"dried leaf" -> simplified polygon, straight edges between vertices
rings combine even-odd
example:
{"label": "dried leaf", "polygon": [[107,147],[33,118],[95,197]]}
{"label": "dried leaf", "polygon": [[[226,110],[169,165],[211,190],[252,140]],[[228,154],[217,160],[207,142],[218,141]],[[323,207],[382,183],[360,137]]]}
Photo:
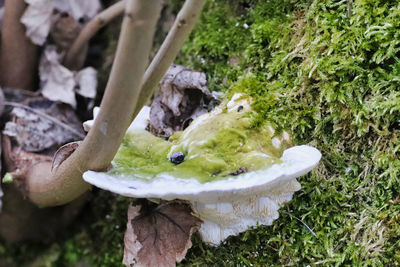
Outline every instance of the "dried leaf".
{"label": "dried leaf", "polygon": [[79,72],[73,72],[66,68],[60,63],[61,57],[57,52],[55,46],[46,46],[44,53],[40,62],[39,69],[41,85],[40,86],[42,94],[47,98],[54,101],[60,101],[69,104],[76,109],[76,104],[75,91],[85,97],[93,99],[96,95],[97,79],[97,72],[94,68],[90,67],[84,69]]}
{"label": "dried leaf", "polygon": [[160,84],[160,94],[154,100],[151,106],[150,117],[150,123],[149,127],[151,132],[156,135],[162,137],[168,137],[176,131],[182,130],[187,127],[194,118],[208,111],[208,107],[218,100],[208,91],[206,77],[204,73],[196,72],[179,65],[172,65],[169,69]]}
{"label": "dried leaf", "polygon": [[29,152],[35,152],[44,151],[48,154],[52,155],[59,146],[71,141],[82,139],[84,136],[80,121],[70,106],[60,103],[56,103],[43,98],[35,98],[27,101],[27,105],[14,103],[14,107],[11,112],[12,119],[6,123],[3,133],[11,138],[19,148]]}
{"label": "dried leaf", "polygon": [[161,89],[160,94],[161,98],[161,102],[165,105],[172,111],[175,116],[180,116],[182,111],[179,105],[187,106],[189,99],[183,99],[186,97],[185,90],[190,89],[195,89],[199,90],[207,97],[212,98],[207,86],[206,74],[200,72],[196,72],[179,65],[172,65],[168,70],[166,74],[161,82]]}
{"label": "dried leaf", "polygon": [[78,147],[81,143],[81,141],[75,141],[77,142],[72,142],[64,145],[59,148],[56,152],[53,158],[52,169],[57,169],[65,159],[67,159]]}
{"label": "dried leaf", "polygon": [[127,229],[125,233],[124,243],[125,243],[123,263],[127,266],[175,266],[176,262],[183,260],[187,251],[191,246],[191,236],[200,226],[202,222],[200,219],[192,215],[192,211],[189,205],[180,201],[165,202],[157,206],[146,201],[138,205],[132,204],[128,210],[128,218]]}
{"label": "dried leaf", "polygon": [[86,1],[78,0],[53,0],[55,9],[61,12],[66,12],[76,20],[78,21],[81,19],[89,19],[93,17],[100,11],[102,7],[100,1],[98,0],[84,0]]}
{"label": "dried leaf", "polygon": [[69,104],[75,108],[77,104],[76,101],[74,89],[75,89],[75,81],[73,72],[72,72],[60,64],[61,57],[56,51],[56,46],[47,46],[44,51],[42,57],[40,61],[39,69],[41,85],[40,86],[42,94],[47,98],[54,101],[60,101]]}
{"label": "dried leaf", "polygon": [[76,93],[82,96],[90,99],[94,99],[96,95],[97,89],[96,91],[97,85],[97,72],[94,68],[90,67],[88,67],[80,71],[75,75],[75,79],[78,86],[77,90],[76,88]]}
{"label": "dried leaf", "polygon": [[44,44],[50,31],[50,28],[54,18],[53,19],[54,9],[62,13],[67,13],[76,21],[82,20],[87,21],[96,15],[101,10],[101,5],[99,0],[87,0],[83,1],[77,0],[24,0],[29,5],[22,16],[21,21],[27,28],[26,35],[31,39],[34,44],[40,45]]}
{"label": "dried leaf", "polygon": [[31,39],[34,44],[39,45],[43,45],[46,40],[50,30],[51,21],[51,17],[53,12],[53,0],[25,0],[26,3],[29,4],[21,18],[21,22],[25,25],[26,29],[26,35]]}

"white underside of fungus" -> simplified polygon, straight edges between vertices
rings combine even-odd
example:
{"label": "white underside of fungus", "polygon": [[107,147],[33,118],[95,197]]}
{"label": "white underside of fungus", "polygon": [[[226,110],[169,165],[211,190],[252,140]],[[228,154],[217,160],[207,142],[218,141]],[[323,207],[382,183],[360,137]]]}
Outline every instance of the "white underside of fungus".
{"label": "white underside of fungus", "polygon": [[[301,188],[296,178],[307,173],[317,166],[321,156],[318,150],[309,146],[303,145],[289,148],[284,151],[279,164],[275,164],[266,169],[251,171],[235,176],[229,176],[225,179],[202,183],[195,179],[180,179],[165,173],[159,174],[148,182],[135,177],[120,175],[110,175],[109,173],[89,171],[85,172],[83,176],[85,181],[98,187],[125,196],[136,198],[161,199],[168,200],[180,199],[189,201],[194,211],[204,222],[201,227],[200,234],[203,241],[218,245],[229,236],[238,234],[256,225],[271,225],[273,221],[279,217],[278,210],[282,204],[292,199],[293,193]],[[149,112],[146,106],[132,124],[130,130],[137,128],[144,129]],[[191,123],[195,126],[196,120],[200,121],[212,116],[215,112],[200,116]]]}

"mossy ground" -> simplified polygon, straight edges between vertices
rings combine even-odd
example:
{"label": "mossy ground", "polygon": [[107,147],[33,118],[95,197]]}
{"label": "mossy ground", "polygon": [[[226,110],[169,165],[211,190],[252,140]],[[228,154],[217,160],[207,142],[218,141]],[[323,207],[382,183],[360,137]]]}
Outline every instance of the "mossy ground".
{"label": "mossy ground", "polygon": [[[319,167],[310,174],[299,179],[302,189],[294,195],[294,199],[280,210],[280,218],[270,226],[261,226],[229,239],[220,247],[212,248],[196,239],[182,266],[300,266],[311,265],[334,266],[394,266],[400,264],[400,185],[399,181],[400,165],[400,2],[387,0],[298,0],[271,0],[267,1],[245,0],[216,0],[207,2],[199,24],[185,45],[177,62],[206,72],[213,90],[246,92],[256,99],[254,106],[257,111],[253,121],[255,127],[267,120],[278,128],[290,130],[296,144],[311,144],[322,152],[323,158]],[[71,236],[45,249],[24,245],[17,247],[0,247],[0,254],[20,255],[19,263],[30,259],[40,250],[50,266],[72,266],[83,259],[94,266],[121,266],[123,236],[128,200],[97,190],[85,213],[70,232]]]}

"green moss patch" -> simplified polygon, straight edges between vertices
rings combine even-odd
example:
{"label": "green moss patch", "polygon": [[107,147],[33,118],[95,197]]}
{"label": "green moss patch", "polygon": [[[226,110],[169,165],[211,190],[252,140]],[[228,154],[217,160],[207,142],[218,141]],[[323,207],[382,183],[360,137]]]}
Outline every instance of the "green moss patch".
{"label": "green moss patch", "polygon": [[[277,142],[273,145],[274,129],[266,124],[262,127],[258,128],[251,127],[249,100],[239,98],[239,99],[227,101],[211,113],[194,120],[191,125],[182,132],[178,132],[171,136],[168,141],[155,136],[144,130],[136,129],[126,135],[113,161],[113,168],[108,174],[117,177],[121,176],[148,181],[159,175],[165,174],[184,179],[196,179],[202,183],[217,180],[222,180],[232,176],[235,171],[243,168],[247,171],[254,171],[268,168],[273,164],[280,163],[280,158],[284,149],[288,147],[290,141],[275,137]],[[179,152],[183,158],[180,162],[173,162],[172,158]]]}

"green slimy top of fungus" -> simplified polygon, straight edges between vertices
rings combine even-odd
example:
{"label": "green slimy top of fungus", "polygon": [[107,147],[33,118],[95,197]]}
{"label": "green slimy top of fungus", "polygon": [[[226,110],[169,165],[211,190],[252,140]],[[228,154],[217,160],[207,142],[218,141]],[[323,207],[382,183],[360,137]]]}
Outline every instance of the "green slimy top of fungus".
{"label": "green slimy top of fungus", "polygon": [[[113,168],[110,174],[129,176],[145,180],[149,180],[161,173],[167,173],[178,178],[194,178],[201,182],[207,182],[218,179],[223,179],[234,174],[238,174],[244,171],[252,171],[267,168],[273,164],[278,163],[283,151],[288,146],[288,140],[284,140],[274,137],[274,129],[268,125],[256,129],[250,127],[250,109],[247,98],[225,104],[223,109],[219,108],[211,113],[203,115],[193,121],[191,125],[182,132],[178,132],[171,136],[168,141],[157,137],[144,130],[132,130],[125,137],[116,156],[113,161]],[[183,162],[177,164],[171,163],[171,155],[181,152],[185,156]]]}

